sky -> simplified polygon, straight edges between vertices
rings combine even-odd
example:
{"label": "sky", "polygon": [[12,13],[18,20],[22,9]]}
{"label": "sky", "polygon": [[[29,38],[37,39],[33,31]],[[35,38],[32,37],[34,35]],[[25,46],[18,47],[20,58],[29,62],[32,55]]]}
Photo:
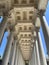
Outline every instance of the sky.
{"label": "sky", "polygon": [[[3,38],[0,48],[0,59],[2,59],[4,53],[7,43],[8,32],[6,31]],[[42,41],[43,49],[45,53],[46,56],[47,54],[47,50],[44,38],[42,27],[40,27],[40,33]],[[45,15],[47,21],[46,21],[48,25],[49,28],[49,0],[48,3],[46,10]],[[0,16],[0,24],[2,22],[3,18],[4,17]]]}
{"label": "sky", "polygon": [[49,27],[49,0],[48,3],[45,14],[45,16]]}

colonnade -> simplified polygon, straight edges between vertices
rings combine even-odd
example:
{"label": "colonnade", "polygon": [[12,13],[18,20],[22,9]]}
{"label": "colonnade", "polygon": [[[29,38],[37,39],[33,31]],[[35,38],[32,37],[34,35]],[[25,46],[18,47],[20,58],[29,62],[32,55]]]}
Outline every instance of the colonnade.
{"label": "colonnade", "polygon": [[19,47],[16,45],[18,44],[16,39],[15,41],[13,38],[13,33],[12,31],[9,35],[6,48],[4,54],[2,61],[2,64],[0,65],[25,65],[25,62],[21,54]]}
{"label": "colonnade", "polygon": [[38,41],[37,39],[33,49],[32,56],[31,60],[29,61],[29,65],[47,65],[47,63],[45,55],[43,48],[41,39],[40,34],[39,32],[38,35]]}

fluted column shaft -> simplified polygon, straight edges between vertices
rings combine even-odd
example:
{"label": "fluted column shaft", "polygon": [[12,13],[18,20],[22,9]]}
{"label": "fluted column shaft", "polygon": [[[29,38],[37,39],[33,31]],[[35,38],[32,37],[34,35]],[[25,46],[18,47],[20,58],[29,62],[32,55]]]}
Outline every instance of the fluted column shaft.
{"label": "fluted column shaft", "polygon": [[19,53],[18,60],[18,65],[25,65],[24,59],[20,50],[20,48],[18,48]]}
{"label": "fluted column shaft", "polygon": [[41,65],[40,62],[40,58],[39,51],[37,39],[35,44],[36,52],[36,59],[37,65]]}
{"label": "fluted column shaft", "polygon": [[15,64],[13,65],[18,65],[18,63],[19,59],[18,61],[19,57],[18,58],[19,55],[18,46],[16,46],[16,51],[15,60]]}
{"label": "fluted column shaft", "polygon": [[47,65],[46,59],[43,48],[41,39],[40,34],[41,33],[37,34],[38,36],[38,44],[40,56],[41,65]]}
{"label": "fluted column shaft", "polygon": [[13,33],[10,33],[7,43],[7,44],[4,56],[2,61],[2,65],[8,65],[9,61],[10,54],[13,41]]}
{"label": "fluted column shaft", "polygon": [[47,29],[47,25],[45,25],[45,24],[42,13],[40,13],[39,17],[40,17],[42,29],[43,31],[46,44],[48,52],[49,55],[49,30]]}
{"label": "fluted column shaft", "polygon": [[14,40],[13,47],[12,51],[13,49],[12,56],[10,63],[11,61],[10,65],[14,65],[15,58],[16,50],[16,40]]}
{"label": "fluted column shaft", "polygon": [[[34,45],[32,52],[32,56],[29,62],[29,65],[35,65],[35,60],[36,62],[35,58],[36,60],[35,55],[35,47]],[[37,64],[36,63],[36,65],[37,65]]]}

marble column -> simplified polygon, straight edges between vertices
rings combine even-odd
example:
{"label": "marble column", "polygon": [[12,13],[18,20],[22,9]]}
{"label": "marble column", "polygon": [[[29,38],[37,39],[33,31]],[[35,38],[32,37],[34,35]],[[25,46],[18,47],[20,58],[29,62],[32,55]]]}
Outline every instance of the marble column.
{"label": "marble column", "polygon": [[25,65],[25,62],[22,55],[20,50],[18,46],[17,47],[16,55],[15,64],[13,65]]}
{"label": "marble column", "polygon": [[12,55],[10,63],[10,65],[14,65],[15,58],[16,50],[16,45],[17,41],[16,43],[17,40],[14,40],[13,47],[12,51],[13,49],[12,54]]}
{"label": "marble column", "polygon": [[40,57],[41,65],[47,65],[45,54],[43,48],[42,41],[41,40],[40,33],[36,34],[38,35],[38,41],[39,53]]}
{"label": "marble column", "polygon": [[18,48],[19,52],[18,64],[19,65],[25,65],[25,63],[24,59],[20,50],[20,48]]}
{"label": "marble column", "polygon": [[8,65],[9,63],[9,59],[11,51],[11,49],[13,41],[13,34],[12,31],[9,35],[6,48],[3,58],[2,63],[2,65]]}
{"label": "marble column", "polygon": [[35,61],[36,61],[35,58],[36,60],[35,55],[35,47],[34,45],[32,52],[32,56],[30,60],[29,61],[29,65],[35,65],[36,64],[37,65]]}
{"label": "marble column", "polygon": [[48,56],[49,54],[49,33],[48,35],[49,31],[47,28],[47,26],[44,21],[42,13],[39,15],[41,22],[41,24],[44,35],[45,40],[48,52]]}
{"label": "marble column", "polygon": [[4,35],[5,30],[7,26],[7,24],[6,17],[4,17],[3,21],[0,25],[0,45],[2,40],[2,39]]}
{"label": "marble column", "polygon": [[19,56],[18,45],[16,47],[16,51],[15,60],[15,64],[13,65],[18,65],[18,60]]}
{"label": "marble column", "polygon": [[36,52],[36,59],[37,65],[41,65],[40,62],[40,58],[39,51],[37,39],[35,44]]}

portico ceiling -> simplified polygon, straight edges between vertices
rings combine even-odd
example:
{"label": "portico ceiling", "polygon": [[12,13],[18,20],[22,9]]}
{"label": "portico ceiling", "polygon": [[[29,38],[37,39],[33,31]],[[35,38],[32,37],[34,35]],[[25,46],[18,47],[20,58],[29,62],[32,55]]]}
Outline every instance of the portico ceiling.
{"label": "portico ceiling", "polygon": [[[26,60],[30,60],[31,56],[33,51],[32,51],[37,38],[37,34],[36,34],[39,30],[40,26],[40,22],[39,15],[38,14],[40,10],[46,11],[45,10],[47,2],[47,0],[45,0],[45,3],[44,2],[44,0],[0,0],[0,11],[4,13],[3,15],[5,15],[5,13],[9,15],[8,16],[6,15],[7,16],[7,20],[9,29],[13,31],[14,32],[14,36],[18,39],[15,39],[18,41],[18,45],[22,54],[22,55],[25,61]],[[44,5],[42,4],[44,3]]]}
{"label": "portico ceiling", "polygon": [[[23,8],[22,6],[21,8],[16,8],[16,7],[12,10],[9,12],[11,14],[10,17],[8,18],[8,22],[10,22],[10,26],[13,26],[14,25],[14,29],[16,30],[14,32],[16,37],[17,37],[17,40],[18,40],[18,46],[19,46],[21,52],[24,59],[24,60],[30,60],[33,51],[32,52],[37,36],[36,36],[36,30],[37,30],[37,28],[39,29],[40,28],[40,20],[39,19],[37,19],[37,10],[34,7],[25,7]],[[36,26],[37,23],[37,26]],[[36,28],[36,27],[38,27]],[[38,21],[38,22],[37,21]]]}

